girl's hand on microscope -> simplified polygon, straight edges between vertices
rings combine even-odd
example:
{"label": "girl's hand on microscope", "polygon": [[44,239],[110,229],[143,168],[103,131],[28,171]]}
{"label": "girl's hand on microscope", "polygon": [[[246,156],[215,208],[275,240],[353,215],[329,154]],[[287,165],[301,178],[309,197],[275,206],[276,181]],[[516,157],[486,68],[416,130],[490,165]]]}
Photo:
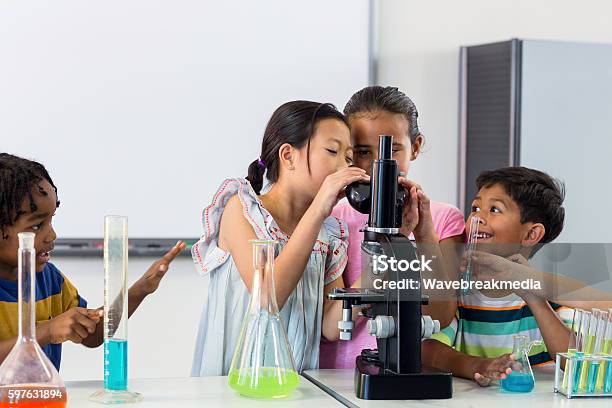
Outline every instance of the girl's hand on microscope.
{"label": "girl's hand on microscope", "polygon": [[323,219],[327,218],[330,215],[333,208],[344,195],[344,190],[346,186],[354,182],[361,181],[369,181],[370,179],[365,170],[357,167],[348,167],[327,176],[323,182],[310,206],[310,210],[315,210],[317,215]]}
{"label": "girl's hand on microscope", "polygon": [[413,232],[416,241],[421,242],[429,242],[436,243],[439,241],[434,227],[430,207],[430,201],[423,191],[420,185],[403,177],[399,177],[398,181],[405,189],[409,196],[408,200],[405,199],[402,217],[402,224],[400,231],[403,235],[408,236]]}

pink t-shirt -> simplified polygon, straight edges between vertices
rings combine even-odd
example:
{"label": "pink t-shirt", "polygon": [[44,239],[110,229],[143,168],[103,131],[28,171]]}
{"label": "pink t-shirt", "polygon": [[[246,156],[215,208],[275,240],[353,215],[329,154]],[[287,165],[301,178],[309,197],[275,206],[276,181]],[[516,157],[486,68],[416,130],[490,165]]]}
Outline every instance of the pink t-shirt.
{"label": "pink t-shirt", "polygon": [[[348,341],[337,341],[331,342],[322,338],[320,346],[319,368],[325,369],[338,368],[354,368],[356,358],[364,348],[375,349],[377,346],[375,337],[368,334],[366,323],[368,318],[360,317],[355,323],[352,340]],[[332,215],[345,221],[348,225],[349,234],[348,257],[348,262],[344,271],[343,276],[345,286],[350,287],[361,275],[361,242],[363,238],[363,228],[367,225],[368,215],[360,213],[353,209],[345,200],[334,208]],[[456,207],[449,204],[431,201],[431,210],[434,227],[440,240],[463,233],[465,226],[463,215]]]}

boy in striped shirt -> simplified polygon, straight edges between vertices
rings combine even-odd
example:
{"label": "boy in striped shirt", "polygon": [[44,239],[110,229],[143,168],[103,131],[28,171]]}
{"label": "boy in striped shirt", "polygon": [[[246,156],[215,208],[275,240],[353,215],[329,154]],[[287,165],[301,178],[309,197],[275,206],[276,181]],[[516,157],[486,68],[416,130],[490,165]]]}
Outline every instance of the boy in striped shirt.
{"label": "boy in striped shirt", "polygon": [[[494,380],[504,379],[511,372],[513,340],[513,334],[523,334],[529,337],[529,341],[543,340],[542,345],[532,348],[529,357],[531,365],[548,364],[556,353],[567,351],[569,332],[561,317],[563,306],[550,302],[533,291],[525,290],[473,290],[458,298],[456,319],[432,339],[423,341],[422,348],[424,364],[450,371],[457,376],[474,380],[482,386],[488,386]],[[481,173],[477,179],[478,195],[473,201],[467,226],[475,215],[479,218],[478,241],[478,250],[511,259],[524,262],[544,244],[552,241],[561,233],[564,221],[564,188],[562,183],[539,171],[522,167],[510,167]]]}

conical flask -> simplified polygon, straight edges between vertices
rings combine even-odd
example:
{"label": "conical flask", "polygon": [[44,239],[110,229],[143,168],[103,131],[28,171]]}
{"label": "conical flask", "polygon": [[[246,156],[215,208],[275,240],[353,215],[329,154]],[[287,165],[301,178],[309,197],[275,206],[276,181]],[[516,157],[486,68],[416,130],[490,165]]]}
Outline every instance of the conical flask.
{"label": "conical flask", "polygon": [[502,391],[513,392],[531,392],[535,385],[535,380],[528,356],[531,349],[534,345],[539,345],[543,342],[539,340],[528,342],[528,337],[524,335],[513,335],[514,342],[512,354],[515,356],[516,360],[512,365],[512,371],[507,377],[507,378],[500,381],[500,386]]}
{"label": "conical flask", "polygon": [[299,380],[292,352],[288,343],[286,332],[278,310],[275,291],[273,270],[276,245],[276,241],[262,240],[252,240],[254,273],[252,287],[252,294],[247,313],[244,319],[239,340],[231,363],[228,380],[230,386],[240,394],[244,396],[256,398],[280,398],[288,396],[297,387]]}
{"label": "conical flask", "polygon": [[18,337],[15,345],[0,367],[0,408],[24,408],[28,407],[47,408],[62,408],[66,406],[67,396],[64,383],[53,365],[43,351],[36,340],[35,265],[34,233],[19,233],[18,266],[18,303],[19,325]]}

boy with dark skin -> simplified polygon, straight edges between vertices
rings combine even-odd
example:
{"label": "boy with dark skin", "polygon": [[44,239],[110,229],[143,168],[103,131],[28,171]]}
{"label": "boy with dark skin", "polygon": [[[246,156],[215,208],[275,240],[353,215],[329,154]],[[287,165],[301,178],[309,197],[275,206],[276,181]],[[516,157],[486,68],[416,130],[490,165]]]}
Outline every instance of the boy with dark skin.
{"label": "boy with dark skin", "polygon": [[[10,225],[3,225],[0,238],[0,280],[17,281],[18,243],[17,234],[21,232],[35,232],[36,268],[37,276],[42,272],[49,261],[57,235],[52,225],[52,219],[59,204],[55,187],[43,175],[40,180],[34,183],[30,193],[23,199],[20,207],[14,214],[10,214],[10,219],[15,221]],[[77,306],[76,299],[64,312],[48,319],[37,321],[37,339],[42,348],[49,344],[60,344],[67,341],[83,344],[88,347],[96,347],[103,343],[103,308],[93,310]],[[172,261],[184,249],[185,244],[179,241],[173,248],[160,259],[153,263],[140,279],[132,285],[128,293],[128,307],[130,317],[147,295],[154,293]],[[0,363],[4,360],[16,342],[16,337],[0,339]],[[3,325],[16,327],[17,317],[17,307],[13,316],[0,315]],[[2,159],[6,159],[9,155],[2,154]]]}

